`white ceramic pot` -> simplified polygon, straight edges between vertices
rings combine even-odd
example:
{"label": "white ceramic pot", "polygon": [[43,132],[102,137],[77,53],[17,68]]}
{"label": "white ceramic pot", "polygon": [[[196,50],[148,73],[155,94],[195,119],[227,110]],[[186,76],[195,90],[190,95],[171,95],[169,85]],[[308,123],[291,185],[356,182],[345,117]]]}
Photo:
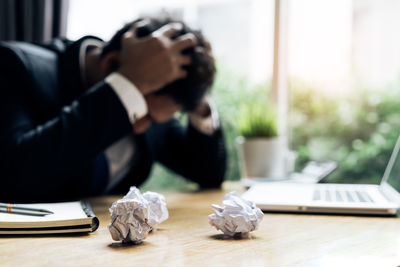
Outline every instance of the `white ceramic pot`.
{"label": "white ceramic pot", "polygon": [[237,140],[240,159],[241,162],[242,178],[261,178],[282,179],[287,178],[287,169],[286,158],[288,149],[287,146],[286,138],[281,137],[271,138],[248,138],[238,137]]}

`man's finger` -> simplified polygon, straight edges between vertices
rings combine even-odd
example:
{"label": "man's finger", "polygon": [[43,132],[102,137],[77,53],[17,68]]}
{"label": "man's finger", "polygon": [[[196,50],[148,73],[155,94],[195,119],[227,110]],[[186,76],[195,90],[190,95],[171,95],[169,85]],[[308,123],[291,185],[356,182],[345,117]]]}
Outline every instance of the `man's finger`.
{"label": "man's finger", "polygon": [[187,48],[193,47],[197,45],[197,39],[194,34],[190,33],[188,33],[186,34],[181,36],[174,40],[173,44],[173,48],[177,50],[175,51],[181,51],[186,49]]}
{"label": "man's finger", "polygon": [[177,72],[176,77],[174,78],[178,79],[182,79],[186,77],[187,75],[187,71],[183,69],[179,69]]}
{"label": "man's finger", "polygon": [[195,48],[195,52],[199,54],[204,54],[204,55],[209,57],[212,61],[213,62],[215,62],[215,59],[211,51],[211,50],[203,48],[205,47],[196,46]]}
{"label": "man's finger", "polygon": [[206,48],[210,51],[212,51],[211,43],[207,40],[205,40],[205,44]]}
{"label": "man's finger", "polygon": [[167,24],[155,31],[154,31],[152,35],[157,37],[162,36],[162,35],[167,37],[170,38],[175,34],[182,30],[183,26],[181,23],[171,23]]}
{"label": "man's finger", "polygon": [[195,48],[195,52],[201,54],[207,54],[206,49],[205,48],[200,46],[196,46]]}
{"label": "man's finger", "polygon": [[137,29],[146,25],[150,22],[148,21],[150,20],[144,19],[137,22],[124,34],[124,38],[137,38]]}
{"label": "man's finger", "polygon": [[140,134],[146,131],[149,126],[151,125],[152,121],[149,115],[146,116],[140,119],[133,125],[134,133],[139,134]]}
{"label": "man's finger", "polygon": [[182,66],[186,65],[190,65],[192,62],[192,60],[190,56],[182,56],[184,55],[177,57],[177,63]]}

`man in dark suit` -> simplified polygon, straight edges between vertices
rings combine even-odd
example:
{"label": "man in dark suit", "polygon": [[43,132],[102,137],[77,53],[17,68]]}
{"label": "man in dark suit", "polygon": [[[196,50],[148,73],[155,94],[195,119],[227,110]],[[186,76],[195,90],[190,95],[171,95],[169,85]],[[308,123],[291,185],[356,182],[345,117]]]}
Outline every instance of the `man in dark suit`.
{"label": "man in dark suit", "polygon": [[[46,46],[19,42],[0,42],[0,169],[0,202],[30,202],[63,200],[116,192],[125,193],[131,185],[140,185],[147,177],[153,163],[157,161],[179,174],[198,183],[202,188],[218,187],[224,178],[226,152],[216,113],[203,96],[206,88],[211,84],[214,72],[210,50],[205,40],[179,23],[150,24],[144,21],[138,21],[123,28],[106,44],[96,37],[86,36],[75,42],[56,40]],[[178,110],[189,111],[189,122],[186,127],[173,117]],[[190,85],[190,81],[196,81],[190,96],[184,87]],[[147,34],[139,34],[140,30],[146,29],[146,24],[154,26]],[[197,79],[208,72],[206,79]],[[196,63],[199,67],[191,68]]]}

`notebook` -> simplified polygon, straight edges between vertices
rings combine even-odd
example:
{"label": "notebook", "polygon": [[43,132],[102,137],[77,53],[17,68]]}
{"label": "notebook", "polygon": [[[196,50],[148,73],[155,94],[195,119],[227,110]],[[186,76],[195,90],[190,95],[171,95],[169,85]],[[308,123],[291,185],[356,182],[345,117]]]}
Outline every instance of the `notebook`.
{"label": "notebook", "polygon": [[37,209],[44,209],[53,213],[45,216],[34,216],[0,212],[0,234],[47,234],[66,233],[89,232],[93,232],[99,227],[99,220],[94,214],[90,206],[90,204],[84,201],[77,201],[73,202],[50,203],[30,204],[18,204],[22,207]]}

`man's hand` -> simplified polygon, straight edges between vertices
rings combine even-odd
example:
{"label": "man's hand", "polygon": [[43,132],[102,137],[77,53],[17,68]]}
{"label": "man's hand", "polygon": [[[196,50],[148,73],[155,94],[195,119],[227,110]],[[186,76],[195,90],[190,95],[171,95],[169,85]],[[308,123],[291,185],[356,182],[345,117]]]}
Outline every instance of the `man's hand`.
{"label": "man's hand", "polygon": [[141,134],[145,132],[150,126],[152,122],[152,121],[149,115],[146,115],[146,116],[136,121],[133,125],[133,129],[134,133],[139,134]]}
{"label": "man's hand", "polygon": [[171,120],[176,112],[182,109],[182,106],[177,104],[173,99],[172,97],[165,95],[160,95],[150,94],[145,97],[148,105],[149,114],[152,120],[152,121],[161,123],[164,122]]}
{"label": "man's hand", "polygon": [[204,96],[201,102],[196,108],[195,110],[190,113],[192,114],[196,114],[198,116],[202,117],[206,117],[210,116],[211,112],[211,109],[209,104],[205,97]]}
{"label": "man's hand", "polygon": [[176,112],[182,109],[182,106],[178,105],[170,96],[164,95],[148,94],[145,98],[147,103],[149,112],[148,115],[138,120],[133,126],[134,132],[138,134],[145,132],[152,122],[156,122],[160,123],[165,122],[171,120]]}
{"label": "man's hand", "polygon": [[147,37],[141,38],[136,37],[136,32],[138,27],[145,22],[138,22],[135,26],[125,34],[122,40],[122,48],[120,54],[120,67],[118,71],[138,87],[142,94],[145,95],[156,91],[168,84],[178,79],[186,77],[187,72],[180,67],[191,64],[191,60],[190,56],[183,55],[181,52],[187,48],[194,47],[197,43],[195,36],[190,33],[181,36],[172,41],[170,37],[179,32],[182,28],[182,24],[178,23],[172,23],[165,25]]}

